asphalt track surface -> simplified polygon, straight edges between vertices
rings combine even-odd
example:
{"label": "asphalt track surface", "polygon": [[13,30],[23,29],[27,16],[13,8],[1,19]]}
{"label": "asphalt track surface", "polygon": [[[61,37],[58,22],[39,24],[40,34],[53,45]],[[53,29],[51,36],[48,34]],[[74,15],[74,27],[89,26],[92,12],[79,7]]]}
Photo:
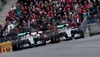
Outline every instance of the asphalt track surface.
{"label": "asphalt track surface", "polygon": [[16,51],[15,52],[11,52],[2,54],[0,54],[0,57],[100,57],[100,35],[95,36],[81,39],[74,40],[62,42],[54,44],[49,44],[45,46],[42,46],[28,49]]}

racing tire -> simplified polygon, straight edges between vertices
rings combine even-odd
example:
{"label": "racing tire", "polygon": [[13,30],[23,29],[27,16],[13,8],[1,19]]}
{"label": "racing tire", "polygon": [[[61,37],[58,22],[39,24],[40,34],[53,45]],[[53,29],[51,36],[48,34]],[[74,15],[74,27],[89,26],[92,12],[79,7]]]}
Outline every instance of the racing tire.
{"label": "racing tire", "polygon": [[18,50],[23,49],[22,42],[23,41],[16,40],[18,41],[14,40],[12,42],[13,51],[17,51]]}

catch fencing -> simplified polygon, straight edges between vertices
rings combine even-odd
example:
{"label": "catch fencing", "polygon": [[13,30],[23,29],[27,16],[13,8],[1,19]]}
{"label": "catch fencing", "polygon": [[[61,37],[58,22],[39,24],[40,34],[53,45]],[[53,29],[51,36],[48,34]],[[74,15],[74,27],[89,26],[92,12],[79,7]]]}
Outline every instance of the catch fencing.
{"label": "catch fencing", "polygon": [[90,36],[88,23],[88,17],[84,18],[84,19],[82,23],[79,27],[80,30],[84,31],[84,36],[86,37]]}

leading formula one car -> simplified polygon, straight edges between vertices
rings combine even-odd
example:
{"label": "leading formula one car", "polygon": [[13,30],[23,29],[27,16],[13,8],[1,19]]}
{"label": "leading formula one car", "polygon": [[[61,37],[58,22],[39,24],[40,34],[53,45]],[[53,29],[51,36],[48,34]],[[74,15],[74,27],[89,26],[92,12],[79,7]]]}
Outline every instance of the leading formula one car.
{"label": "leading formula one car", "polygon": [[81,30],[77,28],[73,28],[75,27],[71,28],[67,25],[69,24],[65,24],[63,25],[59,25],[57,26],[59,34],[61,40],[69,40],[75,38],[76,39],[80,38],[84,38],[84,32]]}

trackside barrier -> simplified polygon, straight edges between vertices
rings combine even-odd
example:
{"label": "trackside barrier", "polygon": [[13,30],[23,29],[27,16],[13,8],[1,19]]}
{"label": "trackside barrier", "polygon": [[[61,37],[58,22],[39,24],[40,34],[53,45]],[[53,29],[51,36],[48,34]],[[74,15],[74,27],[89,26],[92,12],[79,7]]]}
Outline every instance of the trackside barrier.
{"label": "trackside barrier", "polygon": [[0,53],[12,52],[12,42],[3,42],[5,43],[0,43]]}

